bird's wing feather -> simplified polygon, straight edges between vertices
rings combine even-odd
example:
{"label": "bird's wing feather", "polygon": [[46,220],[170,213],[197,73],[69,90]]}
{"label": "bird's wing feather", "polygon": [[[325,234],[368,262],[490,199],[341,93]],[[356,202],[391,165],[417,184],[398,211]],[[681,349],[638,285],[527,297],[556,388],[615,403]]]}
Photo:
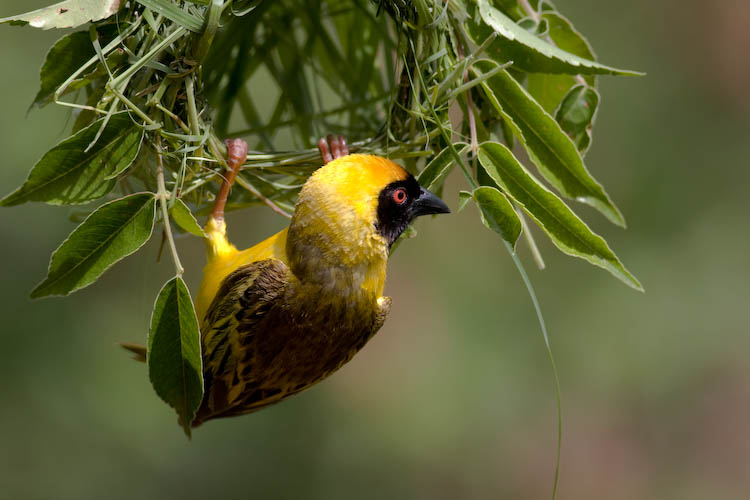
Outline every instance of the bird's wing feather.
{"label": "bird's wing feather", "polygon": [[223,280],[216,295],[206,313],[201,329],[204,366],[205,396],[196,418],[196,423],[231,412],[234,406],[242,402],[241,396],[250,375],[254,335],[263,321],[283,296],[289,282],[291,274],[284,263],[275,259],[267,259],[239,267]]}

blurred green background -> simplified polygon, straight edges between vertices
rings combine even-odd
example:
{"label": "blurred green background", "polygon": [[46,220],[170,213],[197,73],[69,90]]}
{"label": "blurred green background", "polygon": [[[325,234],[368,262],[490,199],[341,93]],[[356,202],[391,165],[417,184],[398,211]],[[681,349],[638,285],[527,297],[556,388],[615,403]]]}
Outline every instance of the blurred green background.
{"label": "blurred green background", "polygon": [[[50,254],[73,228],[70,208],[31,204],[0,210],[2,357],[0,371],[0,499],[187,498],[548,498],[551,491],[555,449],[555,415],[551,372],[530,301],[499,239],[480,225],[475,209],[418,223],[419,237],[402,245],[391,260],[387,290],[395,302],[388,323],[361,354],[329,380],[277,406],[249,416],[207,423],[187,442],[172,411],[153,394],[145,371],[114,344],[120,340],[144,341],[156,292],[173,271],[168,259],[156,265],[159,239],[112,269],[96,284],[69,297],[30,302],[28,292],[43,278]],[[601,270],[564,256],[538,237],[548,270],[536,271],[523,243],[519,246],[542,302],[561,376],[565,420],[560,499],[675,499],[746,498],[750,492],[750,371],[747,363],[749,284],[750,101],[747,96],[750,4],[746,2],[558,0],[558,6],[590,40],[604,63],[647,71],[646,78],[600,78],[603,102],[587,163],[628,218],[629,229],[619,230],[592,211],[577,205],[646,287],[645,295],[632,291]],[[47,48],[61,34],[0,25],[0,152],[0,191],[5,194],[20,184],[35,161],[63,136],[70,118],[60,106],[25,113],[37,90],[38,71]],[[284,226],[283,219],[262,208],[231,214],[228,221],[234,243],[246,247]],[[203,263],[203,245],[195,237],[178,240],[189,284],[195,292]],[[50,3],[0,0],[0,17]],[[461,179],[455,174],[445,200],[454,208]]]}

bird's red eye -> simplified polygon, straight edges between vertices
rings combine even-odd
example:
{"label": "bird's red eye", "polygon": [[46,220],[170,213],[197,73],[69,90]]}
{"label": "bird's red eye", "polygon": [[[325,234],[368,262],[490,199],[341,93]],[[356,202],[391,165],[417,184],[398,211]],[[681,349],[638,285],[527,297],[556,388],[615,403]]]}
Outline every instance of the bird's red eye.
{"label": "bird's red eye", "polygon": [[405,189],[403,188],[397,188],[393,193],[392,197],[394,202],[400,205],[404,203],[405,202],[407,198],[407,194]]}

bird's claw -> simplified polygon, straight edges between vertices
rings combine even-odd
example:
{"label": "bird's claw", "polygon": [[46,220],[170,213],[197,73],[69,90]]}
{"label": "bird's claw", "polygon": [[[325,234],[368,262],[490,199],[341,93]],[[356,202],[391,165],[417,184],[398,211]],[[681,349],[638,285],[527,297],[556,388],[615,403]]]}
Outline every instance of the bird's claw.
{"label": "bird's claw", "polygon": [[318,143],[318,147],[324,164],[326,164],[341,157],[349,154],[348,146],[344,137],[339,135],[338,137],[330,134],[325,138],[321,138]]}

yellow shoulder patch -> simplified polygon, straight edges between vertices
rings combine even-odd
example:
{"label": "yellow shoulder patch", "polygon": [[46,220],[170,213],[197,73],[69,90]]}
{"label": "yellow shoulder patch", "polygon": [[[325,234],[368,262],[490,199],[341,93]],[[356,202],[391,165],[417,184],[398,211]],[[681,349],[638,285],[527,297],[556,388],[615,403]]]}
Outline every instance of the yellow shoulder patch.
{"label": "yellow shoulder patch", "polygon": [[226,239],[224,222],[210,219],[206,226],[205,231],[208,237],[206,241],[207,247],[207,262],[203,272],[203,278],[195,301],[197,318],[201,321],[218,290],[223,279],[237,268],[254,262],[271,258],[276,259],[288,264],[285,248],[288,228],[283,230],[250,248],[240,251]]}

